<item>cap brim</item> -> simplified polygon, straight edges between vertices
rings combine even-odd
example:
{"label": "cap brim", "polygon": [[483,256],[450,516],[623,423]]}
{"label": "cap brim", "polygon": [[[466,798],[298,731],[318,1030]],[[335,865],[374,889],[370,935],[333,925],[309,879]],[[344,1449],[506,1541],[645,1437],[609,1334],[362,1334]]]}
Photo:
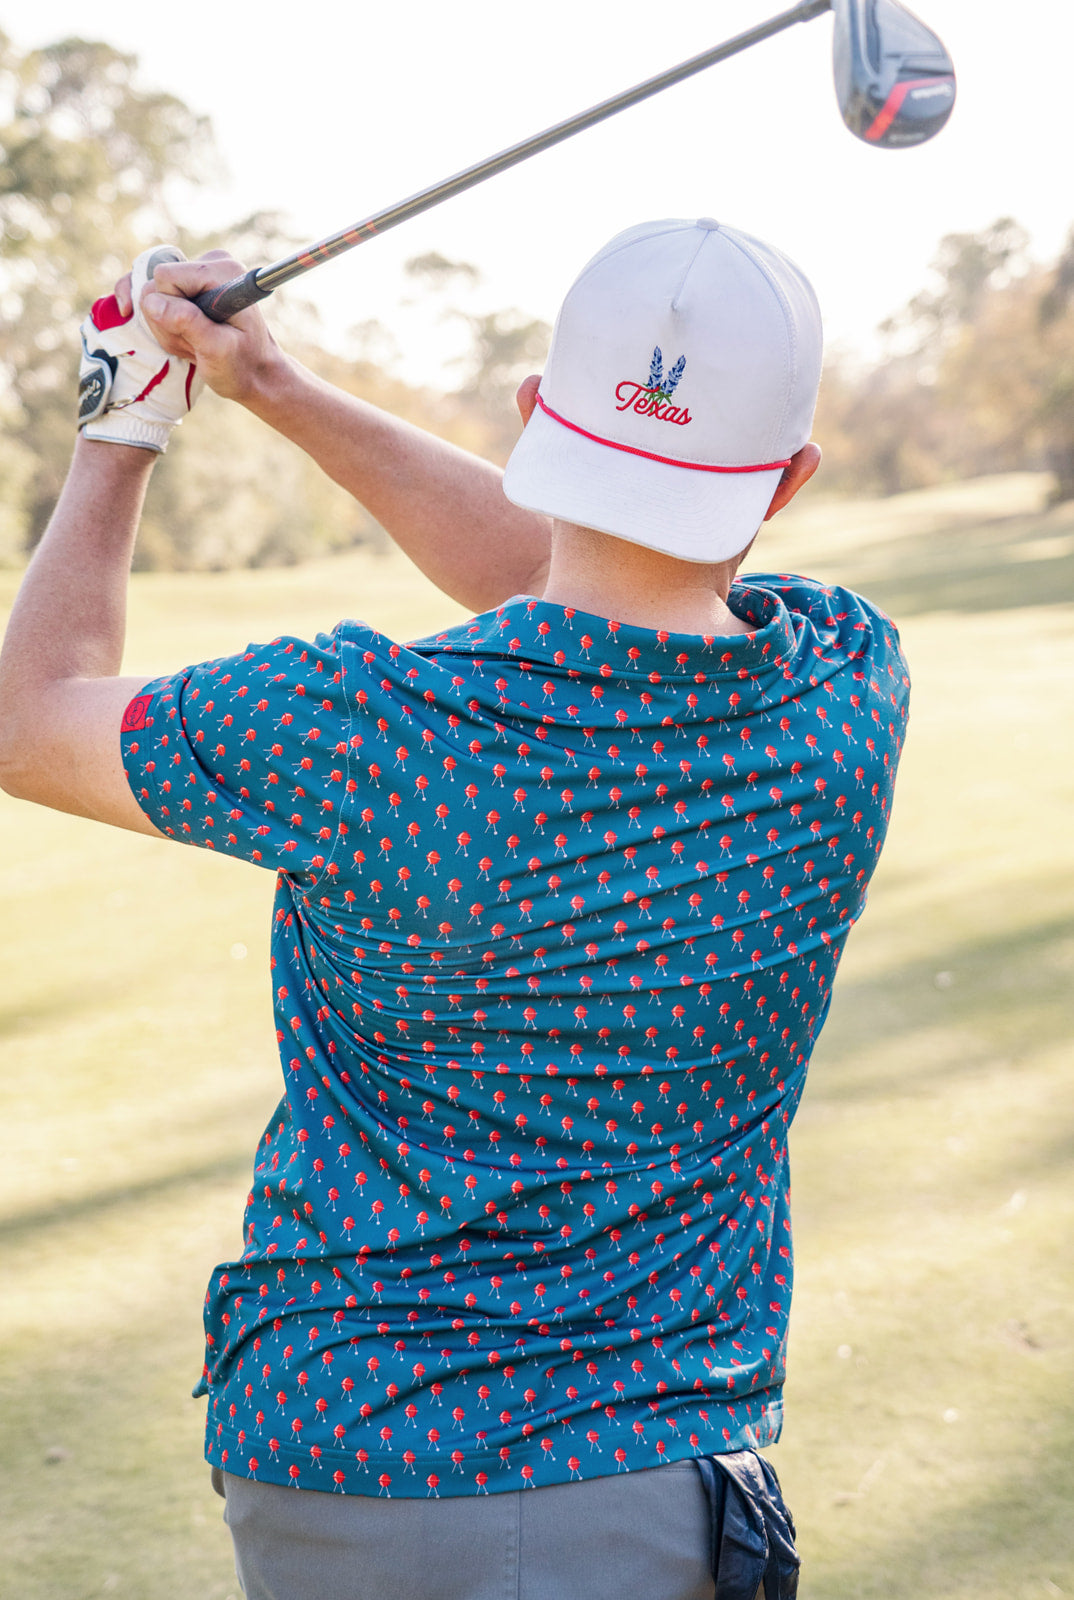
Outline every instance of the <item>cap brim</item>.
{"label": "cap brim", "polygon": [[687,561],[712,563],[727,560],[744,550],[760,527],[782,475],[780,466],[757,471],[711,471],[664,463],[595,441],[553,420],[537,407],[508,461],[503,480],[504,493],[514,504],[566,521],[599,530]]}

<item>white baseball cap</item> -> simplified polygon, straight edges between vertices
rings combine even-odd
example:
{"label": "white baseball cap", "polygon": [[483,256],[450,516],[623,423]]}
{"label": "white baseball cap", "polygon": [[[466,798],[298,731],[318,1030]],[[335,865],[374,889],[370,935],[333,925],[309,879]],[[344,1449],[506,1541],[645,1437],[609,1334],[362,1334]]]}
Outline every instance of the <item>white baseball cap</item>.
{"label": "white baseball cap", "polygon": [[514,504],[695,562],[720,562],[742,551],[759,529],[787,462],[809,440],[820,375],[823,329],[815,293],[799,268],[774,247],[709,218],[642,223],[617,235],[588,263],[567,294],[557,320],[535,410],[506,466],[503,490]]}

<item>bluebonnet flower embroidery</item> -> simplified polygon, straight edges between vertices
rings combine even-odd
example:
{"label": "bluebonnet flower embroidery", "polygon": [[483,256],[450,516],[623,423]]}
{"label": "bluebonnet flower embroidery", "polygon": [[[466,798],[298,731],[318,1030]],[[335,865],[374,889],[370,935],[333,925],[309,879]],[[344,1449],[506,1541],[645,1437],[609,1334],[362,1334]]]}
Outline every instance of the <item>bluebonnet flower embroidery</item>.
{"label": "bluebonnet flower embroidery", "polygon": [[671,398],[685,371],[686,357],[682,353],[665,375],[661,348],[658,344],[654,349],[647,381],[644,385],[636,380],[622,380],[615,390],[618,411],[631,409],[640,415],[653,417],[682,426],[687,425],[692,421],[688,407],[671,404]]}

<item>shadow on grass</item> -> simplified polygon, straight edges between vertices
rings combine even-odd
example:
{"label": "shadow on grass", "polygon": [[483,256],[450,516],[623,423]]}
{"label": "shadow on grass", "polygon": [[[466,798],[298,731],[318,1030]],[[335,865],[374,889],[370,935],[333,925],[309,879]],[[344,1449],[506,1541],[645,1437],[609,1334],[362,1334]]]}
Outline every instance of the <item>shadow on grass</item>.
{"label": "shadow on grass", "polygon": [[0,1040],[24,1037],[93,1012],[106,1012],[111,1006],[129,1003],[129,991],[124,987],[107,988],[96,982],[92,987],[79,992],[69,986],[33,1000],[16,1002],[0,1009]]}
{"label": "shadow on grass", "polygon": [[889,545],[878,544],[840,556],[840,581],[866,594],[895,619],[946,611],[972,613],[1069,604],[1074,597],[1074,521],[1067,506],[1037,517],[1017,516],[911,535],[901,535]]}
{"label": "shadow on grass", "polygon": [[[803,1563],[803,1592],[827,1600],[935,1600],[942,1595],[960,1600],[1003,1594],[1010,1600],[1046,1594],[1069,1594],[1074,1580],[1074,1521],[1069,1514],[1074,1495],[1074,1410],[1069,1399],[1055,1403],[1043,1425],[1040,1418],[1024,1437],[1024,1447],[1008,1454],[1000,1471],[989,1471],[989,1461],[982,1464],[988,1487],[958,1497],[935,1493],[935,1470],[927,1471],[934,1490],[917,1495],[900,1534],[882,1543],[866,1535],[866,1557],[856,1554],[853,1532],[848,1525],[846,1559]],[[947,1444],[938,1425],[936,1456],[941,1457]]]}
{"label": "shadow on grass", "polygon": [[[945,947],[941,954],[909,962],[865,980],[842,976],[836,983],[832,1017],[819,1046],[809,1091],[812,1105],[885,1099],[937,1084],[938,1071],[946,1080],[975,1074],[984,1063],[1010,1057],[1013,1062],[1028,1049],[1036,1051],[1069,1039],[1074,1029],[1070,976],[1060,948],[1074,938],[1074,919],[1058,916],[1020,929],[999,928]],[[924,1031],[954,1029],[958,1038],[958,1061],[939,1066],[933,1056],[916,1058],[910,1042]],[[905,1037],[909,1048],[894,1070],[886,1051],[879,1066],[867,1042],[875,1038],[885,1044]]]}
{"label": "shadow on grass", "polygon": [[[141,1201],[138,1219],[127,1229],[76,1241],[80,1267],[90,1252],[107,1274],[87,1284],[85,1272],[63,1301],[61,1315],[40,1309],[34,1336],[8,1342],[1,1382],[4,1426],[0,1433],[0,1497],[6,1510],[2,1592],[26,1600],[84,1600],[111,1593],[143,1600],[220,1600],[237,1595],[228,1538],[199,1453],[204,1408],[188,1398],[202,1358],[201,1300],[214,1255],[214,1218],[233,1201],[227,1166],[222,1164],[114,1196]],[[53,1281],[64,1279],[62,1252],[56,1254]],[[96,1314],[99,1297],[111,1312],[102,1326]]]}
{"label": "shadow on grass", "polygon": [[24,1212],[0,1224],[0,1243],[9,1248],[32,1239],[40,1230],[86,1223],[100,1223],[113,1213],[178,1194],[184,1188],[247,1180],[251,1171],[252,1153],[245,1153],[223,1156],[142,1181],[59,1201]]}

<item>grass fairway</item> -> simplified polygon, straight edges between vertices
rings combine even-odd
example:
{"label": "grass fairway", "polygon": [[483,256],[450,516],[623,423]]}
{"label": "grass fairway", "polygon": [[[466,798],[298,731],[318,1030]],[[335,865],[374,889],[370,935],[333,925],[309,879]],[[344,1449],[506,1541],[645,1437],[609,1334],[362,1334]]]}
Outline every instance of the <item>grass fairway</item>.
{"label": "grass fairway", "polygon": [[[772,523],[755,561],[860,587],[898,619],[915,678],[910,735],[889,841],[864,921],[850,942],[792,1143],[798,1263],[785,1440],[774,1454],[801,1531],[804,1600],[1032,1600],[1074,1592],[1074,1097],[1071,1092],[1074,949],[1074,507],[1043,511],[1044,479],[1021,474],[855,506],[807,504]],[[278,1094],[266,958],[271,876],[223,859],[41,812],[0,796],[2,927],[0,1114],[10,1142],[0,1173],[3,1246],[0,1495],[6,1521],[0,1590],[22,1600],[238,1600],[228,1538],[200,1456],[203,1407],[187,1397],[201,1362],[200,1305],[211,1266],[236,1250],[253,1147]],[[460,615],[400,559],[355,555],[290,571],[135,579],[127,670],[147,675],[285,631],[308,635],[348,612],[408,637]],[[0,574],[0,607],[15,589],[14,576]]]}

